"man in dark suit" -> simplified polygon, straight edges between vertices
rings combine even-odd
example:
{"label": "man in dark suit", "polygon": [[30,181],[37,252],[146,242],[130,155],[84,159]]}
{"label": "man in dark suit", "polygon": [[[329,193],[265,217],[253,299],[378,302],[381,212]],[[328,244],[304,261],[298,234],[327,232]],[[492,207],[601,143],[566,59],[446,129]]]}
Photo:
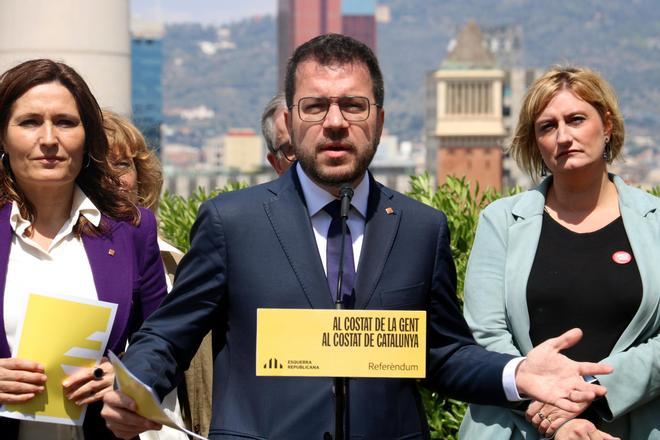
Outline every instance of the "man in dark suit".
{"label": "man in dark suit", "polygon": [[[607,373],[608,367],[574,363],[557,352],[578,340],[579,332],[569,333],[541,345],[524,360],[486,351],[475,343],[460,311],[455,295],[456,271],[450,254],[448,225],[444,214],[378,184],[366,170],[377,148],[384,121],[383,82],[376,58],[365,45],[343,35],[324,35],[299,46],[289,63],[286,81],[287,124],[298,163],[273,182],[220,196],[202,205],[192,232],[192,248],[182,261],[172,293],[136,335],[124,357],[125,365],[162,397],[172,388],[204,335],[213,328],[217,352],[215,360],[212,439],[331,439],[334,428],[333,380],[329,378],[256,377],[255,372],[256,308],[334,308],[334,296],[325,273],[333,273],[336,262],[332,260],[333,218],[324,207],[338,197],[340,187],[348,182],[355,190],[348,219],[351,241],[345,246],[354,259],[345,266],[348,287],[343,299],[357,309],[414,309],[427,311],[427,384],[445,394],[473,402],[504,405],[518,398],[518,393],[573,409],[576,401],[588,400],[605,391],[602,387],[587,384],[580,375]],[[348,419],[352,439],[401,439],[428,438],[428,429],[416,381],[408,379],[350,379]],[[107,394],[103,414],[114,433],[126,439],[154,425],[134,413],[134,402],[119,392]]]}

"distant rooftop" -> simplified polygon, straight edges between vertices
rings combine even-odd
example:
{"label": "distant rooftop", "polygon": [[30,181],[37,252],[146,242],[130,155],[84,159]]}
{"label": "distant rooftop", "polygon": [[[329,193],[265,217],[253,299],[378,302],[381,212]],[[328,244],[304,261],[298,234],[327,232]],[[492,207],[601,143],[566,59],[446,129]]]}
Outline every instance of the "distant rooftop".
{"label": "distant rooftop", "polygon": [[497,66],[496,59],[486,46],[480,28],[474,20],[470,20],[458,35],[454,46],[442,63],[441,67],[444,69],[491,69]]}
{"label": "distant rooftop", "polygon": [[165,28],[163,23],[158,21],[151,21],[145,20],[133,19],[130,24],[131,34],[133,38],[147,39],[154,40],[162,39],[165,32]]}
{"label": "distant rooftop", "polygon": [[249,128],[229,128],[228,132],[227,130],[227,135],[232,136],[254,136],[257,134],[256,133],[253,129]]}

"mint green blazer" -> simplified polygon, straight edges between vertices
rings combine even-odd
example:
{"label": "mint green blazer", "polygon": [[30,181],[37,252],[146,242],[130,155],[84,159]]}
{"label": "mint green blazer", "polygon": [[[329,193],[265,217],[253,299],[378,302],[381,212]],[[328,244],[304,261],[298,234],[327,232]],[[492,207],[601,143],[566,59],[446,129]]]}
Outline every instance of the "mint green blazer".
{"label": "mint green blazer", "polygon": [[[536,251],[541,230],[545,197],[552,178],[548,178],[535,188],[520,194],[498,200],[489,205],[481,214],[474,243],[469,260],[465,284],[465,317],[477,341],[490,350],[523,356],[533,348],[529,335],[529,316],[526,300],[527,282]],[[642,278],[643,294],[640,308],[617,342],[610,355],[601,361],[614,366],[614,374],[598,377],[600,383],[609,389],[606,398],[611,414],[602,430],[627,440],[660,439],[660,199],[645,192],[627,185],[618,176],[610,176],[618,190],[620,213]],[[471,405],[464,419],[459,435],[460,439],[540,439],[540,435],[524,418],[524,414],[508,409],[489,406]]]}

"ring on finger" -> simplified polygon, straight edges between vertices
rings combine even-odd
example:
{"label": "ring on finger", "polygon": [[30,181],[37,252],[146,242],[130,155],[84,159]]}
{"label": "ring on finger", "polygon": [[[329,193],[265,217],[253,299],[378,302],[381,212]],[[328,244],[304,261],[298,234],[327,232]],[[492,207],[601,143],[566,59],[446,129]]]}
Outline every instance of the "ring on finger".
{"label": "ring on finger", "polygon": [[539,417],[542,422],[545,418],[546,418],[544,414],[542,412],[538,412],[537,414]]}

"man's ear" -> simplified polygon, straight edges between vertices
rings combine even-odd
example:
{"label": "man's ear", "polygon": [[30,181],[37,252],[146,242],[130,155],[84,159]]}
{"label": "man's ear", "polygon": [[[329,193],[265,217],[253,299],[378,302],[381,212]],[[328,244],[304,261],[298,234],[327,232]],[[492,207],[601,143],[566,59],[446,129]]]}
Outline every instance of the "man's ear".
{"label": "man's ear", "polygon": [[280,161],[278,159],[275,154],[274,154],[270,152],[268,153],[267,154],[267,159],[271,166],[275,171],[278,175],[281,175],[284,171]]}
{"label": "man's ear", "polygon": [[292,130],[292,119],[288,108],[283,111],[283,113],[285,124],[285,125],[289,134],[289,138],[291,138]]}
{"label": "man's ear", "polygon": [[385,112],[384,108],[378,107],[377,124],[377,129],[376,127],[377,133],[377,138],[380,139],[383,130],[384,124]]}

